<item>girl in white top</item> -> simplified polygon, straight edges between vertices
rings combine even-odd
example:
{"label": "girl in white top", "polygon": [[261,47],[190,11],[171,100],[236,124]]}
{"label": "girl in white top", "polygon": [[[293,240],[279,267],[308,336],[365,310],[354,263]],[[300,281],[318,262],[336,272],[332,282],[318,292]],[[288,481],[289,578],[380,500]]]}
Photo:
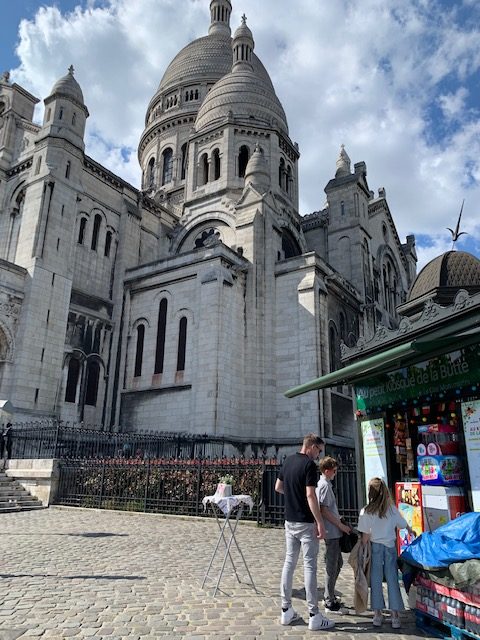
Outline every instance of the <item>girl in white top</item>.
{"label": "girl in white top", "polygon": [[371,594],[371,606],[374,611],[373,625],[377,627],[383,624],[382,611],[385,607],[382,584],[384,575],[387,583],[389,608],[392,614],[392,627],[396,629],[401,627],[399,611],[404,609],[398,581],[397,557],[396,548],[396,534],[397,528],[406,528],[411,534],[413,531],[393,503],[389,491],[384,481],[379,478],[371,478],[368,487],[368,504],[360,512],[358,527],[358,531],[362,532],[362,543],[366,544],[370,540],[372,545],[370,582]]}

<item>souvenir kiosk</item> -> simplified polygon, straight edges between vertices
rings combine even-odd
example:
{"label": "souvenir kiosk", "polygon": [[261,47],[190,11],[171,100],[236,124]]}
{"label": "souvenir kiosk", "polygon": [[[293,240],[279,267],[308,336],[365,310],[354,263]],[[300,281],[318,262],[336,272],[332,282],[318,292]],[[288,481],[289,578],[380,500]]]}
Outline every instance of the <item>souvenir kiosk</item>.
{"label": "souvenir kiosk", "polygon": [[[342,351],[343,368],[285,392],[288,397],[341,383],[352,385],[356,399],[356,415],[358,430],[357,464],[360,471],[360,503],[365,504],[368,480],[374,476],[384,477],[398,506],[417,533],[432,530],[468,511],[480,511],[480,260],[468,253],[451,251],[433,260],[417,276],[406,302],[396,309],[401,317],[397,329],[380,328],[370,340],[360,339],[356,346]],[[409,541],[403,530],[398,541],[400,552]]]}

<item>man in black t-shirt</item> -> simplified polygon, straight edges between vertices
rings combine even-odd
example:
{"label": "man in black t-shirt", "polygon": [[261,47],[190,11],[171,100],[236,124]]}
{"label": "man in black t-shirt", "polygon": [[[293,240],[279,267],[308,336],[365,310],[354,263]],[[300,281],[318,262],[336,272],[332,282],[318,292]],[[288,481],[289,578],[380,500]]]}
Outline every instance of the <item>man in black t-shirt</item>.
{"label": "man in black t-shirt", "polygon": [[289,625],[300,617],[293,608],[291,600],[293,577],[301,548],[303,554],[306,597],[309,613],[309,630],[329,629],[334,627],[334,623],[323,616],[318,609],[317,574],[317,559],[320,539],[325,535],[324,525],[315,491],[318,478],[318,473],[315,461],[324,450],[324,441],[317,435],[312,433],[305,436],[300,452],[287,456],[275,485],[276,491],[285,495],[285,520],[286,554],[281,581],[281,595],[282,603],[281,624]]}

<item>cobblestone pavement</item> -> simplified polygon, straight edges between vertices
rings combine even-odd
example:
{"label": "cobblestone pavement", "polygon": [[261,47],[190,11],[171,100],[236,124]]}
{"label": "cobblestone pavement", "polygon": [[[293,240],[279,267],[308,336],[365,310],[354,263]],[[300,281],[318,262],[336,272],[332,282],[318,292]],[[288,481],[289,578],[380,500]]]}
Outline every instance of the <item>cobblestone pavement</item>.
{"label": "cobblestone pavement", "polygon": [[[372,628],[372,614],[336,616],[336,630],[327,632],[309,632],[307,625],[307,615],[301,570],[297,570],[294,585],[294,606],[305,619],[287,628],[280,625],[278,586],[283,559],[284,543],[283,531],[278,529],[261,529],[246,523],[239,523],[237,538],[256,585],[257,592],[245,582],[246,572],[240,570],[239,556],[233,555],[242,583],[238,584],[229,564],[220,585],[222,591],[213,597],[213,581],[202,589],[202,581],[217,538],[218,528],[214,520],[178,518],[154,515],[53,507],[40,511],[4,514],[0,515],[0,640],[32,639],[53,640],[100,638],[105,640],[166,638],[170,639],[265,640],[322,636],[342,640],[364,636],[392,640],[392,636],[412,639],[426,637],[415,627],[412,611],[405,611],[400,631],[393,631],[387,618],[382,628]],[[338,581],[338,590],[347,605],[352,604],[353,584],[351,567],[345,565]],[[319,576],[323,576],[323,558],[320,559]]]}

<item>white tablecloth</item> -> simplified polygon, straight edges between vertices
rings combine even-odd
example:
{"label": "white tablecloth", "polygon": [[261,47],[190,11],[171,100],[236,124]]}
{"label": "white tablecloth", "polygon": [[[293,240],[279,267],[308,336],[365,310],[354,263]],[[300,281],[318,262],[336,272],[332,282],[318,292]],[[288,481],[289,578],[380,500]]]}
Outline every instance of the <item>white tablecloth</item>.
{"label": "white tablecloth", "polygon": [[241,504],[247,505],[251,511],[253,507],[253,501],[250,495],[234,495],[227,497],[219,496],[215,494],[210,496],[205,496],[202,501],[205,510],[209,502],[217,505],[225,515],[229,514],[234,508]]}

